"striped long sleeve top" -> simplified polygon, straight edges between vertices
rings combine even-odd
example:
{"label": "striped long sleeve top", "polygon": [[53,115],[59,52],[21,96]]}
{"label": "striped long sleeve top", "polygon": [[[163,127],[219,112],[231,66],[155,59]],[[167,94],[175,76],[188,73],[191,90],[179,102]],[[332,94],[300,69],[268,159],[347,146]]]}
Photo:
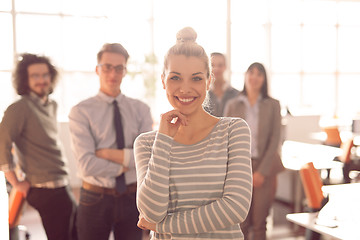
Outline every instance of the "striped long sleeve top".
{"label": "striped long sleeve top", "polygon": [[244,239],[240,228],[239,223],[245,220],[250,206],[252,191],[252,177],[250,157],[250,134],[248,126],[242,119],[234,118],[221,118],[208,136],[196,144],[190,145],[180,144],[168,136],[155,131],[142,134],[135,140],[135,157],[138,189],[137,196],[137,204],[140,214],[148,221],[156,224],[156,232],[152,239]]}

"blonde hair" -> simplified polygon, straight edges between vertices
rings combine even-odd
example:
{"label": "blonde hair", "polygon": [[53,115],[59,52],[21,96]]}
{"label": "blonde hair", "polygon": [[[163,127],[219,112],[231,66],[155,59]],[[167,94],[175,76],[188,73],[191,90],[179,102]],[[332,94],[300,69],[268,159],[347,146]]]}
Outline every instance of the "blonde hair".
{"label": "blonde hair", "polygon": [[176,44],[170,48],[165,56],[164,61],[164,67],[163,71],[165,74],[165,71],[166,67],[167,69],[169,56],[174,55],[184,55],[187,57],[197,57],[204,61],[205,67],[207,72],[206,75],[209,79],[210,75],[209,59],[203,47],[197,44],[196,42],[197,34],[193,28],[189,27],[186,27],[182,29],[176,34]]}

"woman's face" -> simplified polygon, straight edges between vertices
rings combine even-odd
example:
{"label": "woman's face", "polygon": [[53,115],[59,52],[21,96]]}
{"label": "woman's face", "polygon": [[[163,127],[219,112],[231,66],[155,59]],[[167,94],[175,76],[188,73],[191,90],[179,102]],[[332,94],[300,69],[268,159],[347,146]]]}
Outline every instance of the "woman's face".
{"label": "woman's face", "polygon": [[263,73],[259,71],[256,67],[253,67],[253,68],[247,71],[245,75],[245,83],[247,91],[255,92],[259,94],[264,83],[265,77]]}
{"label": "woman's face", "polygon": [[170,55],[168,59],[168,65],[162,77],[163,88],[166,90],[167,97],[171,105],[185,115],[190,115],[202,109],[202,104],[206,96],[206,94],[210,84],[210,78],[207,77],[207,71],[204,63],[200,58],[194,57],[187,57],[184,55]]}

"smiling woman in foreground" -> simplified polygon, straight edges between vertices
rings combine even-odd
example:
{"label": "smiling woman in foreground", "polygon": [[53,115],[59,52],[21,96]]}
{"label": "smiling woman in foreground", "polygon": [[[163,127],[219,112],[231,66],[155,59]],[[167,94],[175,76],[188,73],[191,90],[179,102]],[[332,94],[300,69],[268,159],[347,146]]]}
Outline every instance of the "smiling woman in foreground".
{"label": "smiling woman in foreground", "polygon": [[177,42],[168,52],[165,58],[162,82],[169,102],[173,106],[173,110],[162,114],[158,131],[151,132],[140,135],[135,142],[135,156],[138,184],[137,203],[140,214],[138,226],[143,229],[149,229],[155,232],[152,239],[244,239],[239,224],[244,221],[248,212],[252,194],[252,176],[250,160],[250,135],[248,125],[241,118],[217,118],[204,111],[203,104],[211,81],[209,65],[209,60],[203,48],[195,42],[197,33],[191,28],[184,28],[177,33]]}

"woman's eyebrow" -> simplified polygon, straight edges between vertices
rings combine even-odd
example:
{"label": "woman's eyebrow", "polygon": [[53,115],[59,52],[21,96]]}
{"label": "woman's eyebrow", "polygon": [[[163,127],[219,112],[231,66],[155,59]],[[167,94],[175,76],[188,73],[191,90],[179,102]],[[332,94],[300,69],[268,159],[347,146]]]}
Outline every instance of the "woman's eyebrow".
{"label": "woman's eyebrow", "polygon": [[203,72],[199,72],[191,74],[194,76],[194,75],[203,74]]}
{"label": "woman's eyebrow", "polygon": [[182,75],[180,73],[176,72],[169,72],[177,75]]}

